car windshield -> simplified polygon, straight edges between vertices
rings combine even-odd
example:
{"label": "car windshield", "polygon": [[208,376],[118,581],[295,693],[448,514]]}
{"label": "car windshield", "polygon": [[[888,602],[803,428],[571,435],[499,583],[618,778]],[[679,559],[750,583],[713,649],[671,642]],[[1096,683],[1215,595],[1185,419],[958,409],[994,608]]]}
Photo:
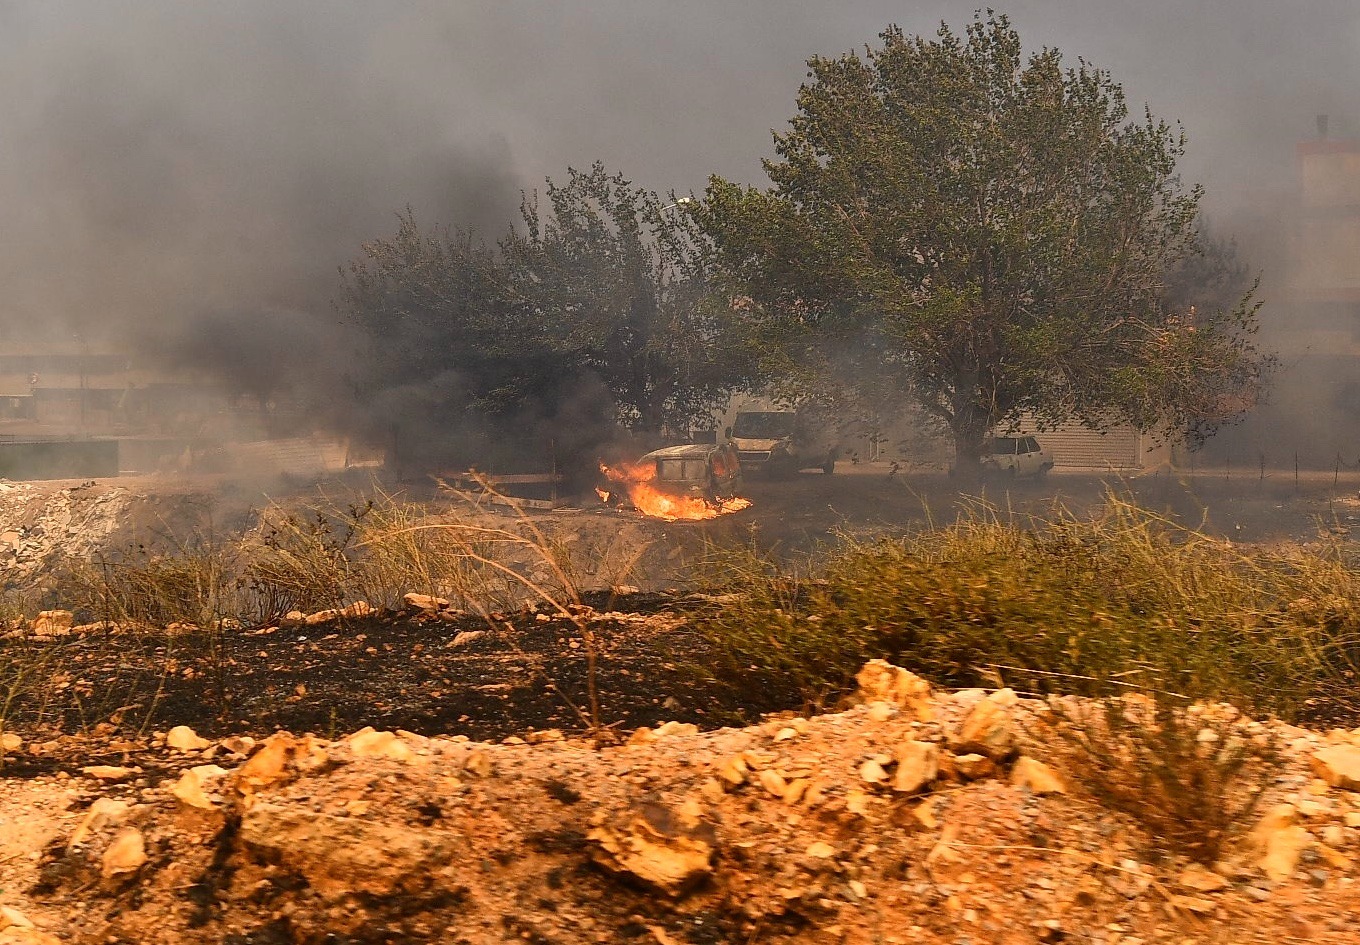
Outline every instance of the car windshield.
{"label": "car windshield", "polygon": [[733,428],[733,436],[740,438],[778,438],[793,435],[795,420],[795,414],[791,412],[750,412],[748,413],[738,413]]}
{"label": "car windshield", "polygon": [[998,437],[993,440],[990,448],[990,452],[995,455],[1013,455],[1017,453],[1017,438],[1011,437]]}

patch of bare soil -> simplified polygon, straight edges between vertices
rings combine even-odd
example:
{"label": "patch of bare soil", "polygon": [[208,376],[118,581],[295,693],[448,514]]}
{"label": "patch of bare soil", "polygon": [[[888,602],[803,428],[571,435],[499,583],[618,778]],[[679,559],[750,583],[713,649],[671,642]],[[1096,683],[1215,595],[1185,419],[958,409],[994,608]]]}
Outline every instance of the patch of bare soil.
{"label": "patch of bare soil", "polygon": [[678,723],[637,731],[626,744],[603,748],[550,734],[495,743],[367,730],[336,741],[280,733],[264,742],[206,740],[181,730],[157,742],[159,766],[113,765],[74,776],[0,782],[0,943],[136,943],[613,943],[715,945],[719,943],[1092,942],[1121,945],[1155,942],[1354,942],[1360,880],[1360,732],[1317,733],[1241,720],[1243,738],[1272,733],[1285,744],[1259,813],[1208,868],[1154,855],[1141,823],[1098,805],[1033,733],[1044,708],[1008,692],[936,694],[906,676],[881,667],[854,709],[813,718],[780,717],[748,728],[703,732]]}

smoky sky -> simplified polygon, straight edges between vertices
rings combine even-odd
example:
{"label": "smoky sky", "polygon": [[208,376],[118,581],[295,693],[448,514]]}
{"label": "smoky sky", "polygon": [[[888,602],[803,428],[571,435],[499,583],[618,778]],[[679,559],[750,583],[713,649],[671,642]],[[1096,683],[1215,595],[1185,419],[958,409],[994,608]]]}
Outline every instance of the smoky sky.
{"label": "smoky sky", "polygon": [[[788,122],[808,55],[835,55],[871,43],[888,23],[928,34],[943,20],[962,30],[975,3],[614,0],[436,2],[101,0],[12,0],[0,6],[0,342],[189,325],[201,314],[254,308],[314,311],[323,327],[339,287],[337,270],[366,239],[393,232],[396,213],[409,204],[423,221],[469,226],[493,238],[512,220],[520,189],[598,159],[654,189],[700,190],[711,172],[757,184],[773,130]],[[1028,46],[1053,46],[1111,71],[1134,107],[1183,124],[1191,140],[1183,176],[1208,187],[1207,207],[1220,232],[1243,236],[1264,257],[1284,242],[1276,218],[1294,190],[1294,143],[1313,134],[1316,113],[1330,113],[1334,135],[1360,133],[1360,6],[1352,0],[1163,1],[1024,0],[1004,6]]]}

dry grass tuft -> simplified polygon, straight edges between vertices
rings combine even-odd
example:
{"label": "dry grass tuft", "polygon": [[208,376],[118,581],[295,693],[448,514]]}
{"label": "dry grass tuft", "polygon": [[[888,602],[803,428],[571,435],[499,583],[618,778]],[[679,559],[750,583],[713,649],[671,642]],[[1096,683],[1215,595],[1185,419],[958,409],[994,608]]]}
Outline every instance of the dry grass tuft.
{"label": "dry grass tuft", "polygon": [[1146,840],[1149,853],[1211,865],[1221,859],[1229,842],[1248,830],[1264,793],[1270,785],[1278,758],[1277,746],[1265,726],[1251,726],[1229,705],[1181,704],[1163,694],[1135,693],[1095,700],[1053,699],[1041,733],[1045,744],[1074,784],[1108,809],[1129,817]]}

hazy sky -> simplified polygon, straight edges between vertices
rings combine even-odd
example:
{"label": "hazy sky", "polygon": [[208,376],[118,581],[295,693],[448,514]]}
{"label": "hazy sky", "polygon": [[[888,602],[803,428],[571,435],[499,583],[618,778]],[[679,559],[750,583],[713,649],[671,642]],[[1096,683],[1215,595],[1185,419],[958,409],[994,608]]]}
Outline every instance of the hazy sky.
{"label": "hazy sky", "polygon": [[[476,225],[494,235],[510,221],[519,188],[599,158],[653,189],[701,189],[710,172],[757,183],[772,129],[789,119],[806,57],[861,47],[892,21],[910,32],[932,32],[942,18],[962,30],[974,3],[845,1],[836,4],[766,0],[563,0],[559,2],[347,0],[10,0],[0,3],[0,274],[0,332],[57,326],[172,322],[204,309],[260,306],[323,307],[335,293],[336,271],[363,239],[391,231],[395,212],[409,203],[423,220]],[[1191,138],[1185,176],[1209,187],[1208,208],[1224,226],[1255,234],[1265,254],[1278,238],[1269,223],[1293,188],[1293,144],[1314,134],[1314,114],[1331,113],[1333,134],[1360,133],[1360,4],[1352,0],[1178,0],[1021,0],[1005,6],[1028,46],[1051,45],[1112,71],[1135,107],[1146,101],[1158,117],[1182,120]]]}

